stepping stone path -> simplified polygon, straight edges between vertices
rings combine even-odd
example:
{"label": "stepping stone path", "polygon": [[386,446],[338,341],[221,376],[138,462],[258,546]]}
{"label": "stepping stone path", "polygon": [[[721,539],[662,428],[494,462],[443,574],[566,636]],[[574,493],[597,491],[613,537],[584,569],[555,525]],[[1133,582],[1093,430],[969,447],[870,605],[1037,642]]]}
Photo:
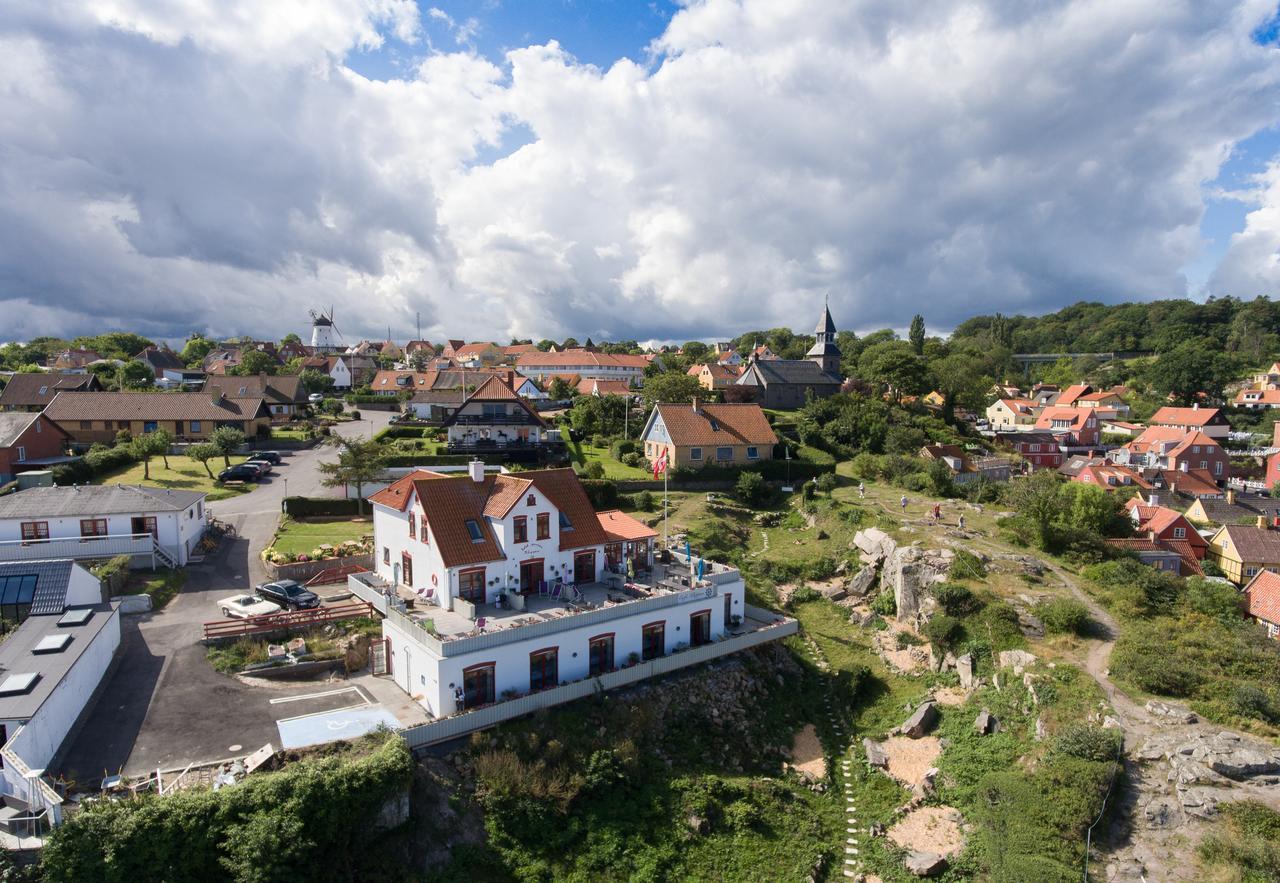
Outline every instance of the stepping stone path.
{"label": "stepping stone path", "polygon": [[[844,790],[846,803],[845,810],[846,835],[842,871],[843,878],[861,879],[863,875],[860,851],[861,845],[861,836],[866,830],[858,824],[858,812],[854,798],[849,791],[854,779],[853,762],[853,746],[844,725],[835,713],[830,693],[824,697],[824,705],[833,733],[841,743],[838,785]],[[802,631],[801,636],[811,657],[820,672],[830,672],[830,665],[819,647],[810,636]]]}

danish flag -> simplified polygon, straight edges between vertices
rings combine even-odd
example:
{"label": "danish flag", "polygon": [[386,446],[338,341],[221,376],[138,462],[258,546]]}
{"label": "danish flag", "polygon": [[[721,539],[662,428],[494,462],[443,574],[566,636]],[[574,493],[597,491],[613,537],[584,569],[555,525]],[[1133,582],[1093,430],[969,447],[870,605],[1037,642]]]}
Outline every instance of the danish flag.
{"label": "danish flag", "polygon": [[657,460],[653,463],[653,473],[655,480],[663,473],[667,470],[668,461],[665,447]]}

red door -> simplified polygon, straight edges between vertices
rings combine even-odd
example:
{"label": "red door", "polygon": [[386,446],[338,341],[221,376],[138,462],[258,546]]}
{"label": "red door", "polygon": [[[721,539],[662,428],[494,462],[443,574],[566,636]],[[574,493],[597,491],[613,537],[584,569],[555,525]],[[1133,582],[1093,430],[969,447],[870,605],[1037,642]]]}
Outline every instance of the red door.
{"label": "red door", "polygon": [[413,587],[412,559],[408,552],[402,552],[402,578],[403,584],[411,588]]}
{"label": "red door", "polygon": [[574,557],[574,583],[580,585],[595,582],[595,562],[596,558],[595,551],[577,552]]}

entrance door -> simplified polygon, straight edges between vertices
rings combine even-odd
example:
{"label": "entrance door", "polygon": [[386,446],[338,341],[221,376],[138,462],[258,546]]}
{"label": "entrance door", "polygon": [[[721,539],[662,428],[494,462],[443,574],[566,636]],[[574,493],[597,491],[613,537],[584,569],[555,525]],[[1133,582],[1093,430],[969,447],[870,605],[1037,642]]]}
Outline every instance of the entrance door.
{"label": "entrance door", "polygon": [[403,584],[411,588],[413,587],[412,559],[409,553],[402,551],[402,574]]}
{"label": "entrance door", "polygon": [[494,663],[486,663],[465,669],[463,673],[464,708],[469,709],[493,703],[495,699],[495,688]]}
{"label": "entrance door", "polygon": [[136,535],[141,534],[150,533],[154,538],[158,538],[158,530],[156,518],[152,517],[133,517],[131,520],[131,533]]}
{"label": "entrance door", "polygon": [[595,565],[596,555],[594,550],[574,553],[574,583],[580,585],[587,584],[595,581]]}
{"label": "entrance door", "polygon": [[589,676],[596,676],[614,670],[614,637],[613,633],[589,639]]}
{"label": "entrance door", "polygon": [[533,559],[520,563],[520,590],[522,594],[528,594],[536,592],[540,583],[544,578],[544,564],[543,559]]}
{"label": "entrance door", "polygon": [[711,638],[710,621],[710,610],[703,610],[690,615],[690,639],[693,646],[703,645],[710,642]]}
{"label": "entrance door", "polygon": [[732,616],[732,596],[727,593],[724,596],[724,611],[723,628],[728,629],[730,625]]}

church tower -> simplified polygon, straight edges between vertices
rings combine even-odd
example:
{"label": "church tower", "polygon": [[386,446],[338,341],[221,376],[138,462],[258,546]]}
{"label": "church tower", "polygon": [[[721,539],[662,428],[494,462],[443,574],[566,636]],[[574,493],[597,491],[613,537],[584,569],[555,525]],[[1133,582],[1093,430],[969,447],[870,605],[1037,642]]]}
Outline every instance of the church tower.
{"label": "church tower", "polygon": [[835,378],[841,378],[840,361],[841,354],[836,342],[836,329],[828,307],[824,302],[824,312],[815,329],[816,341],[814,345],[808,352],[806,358],[819,364],[823,372]]}

